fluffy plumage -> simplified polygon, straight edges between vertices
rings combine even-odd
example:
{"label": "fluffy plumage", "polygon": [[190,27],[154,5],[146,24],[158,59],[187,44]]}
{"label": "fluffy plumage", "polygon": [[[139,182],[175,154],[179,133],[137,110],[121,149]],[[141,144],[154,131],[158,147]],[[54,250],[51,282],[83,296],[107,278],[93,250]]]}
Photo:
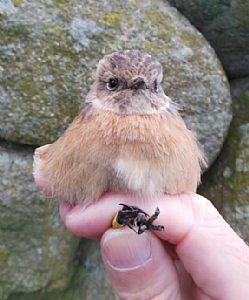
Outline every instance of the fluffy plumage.
{"label": "fluffy plumage", "polygon": [[191,131],[187,129],[174,104],[164,93],[160,84],[163,78],[162,67],[158,61],[142,51],[128,50],[113,53],[104,57],[99,63],[96,75],[96,79],[78,115],[62,137],[52,144],[40,147],[35,152],[34,176],[41,189],[52,196],[69,201],[76,204],[81,203],[89,204],[96,200],[106,191],[118,191],[131,193],[142,199],[151,199],[165,193],[195,192],[200,179],[201,167],[205,162],[203,156]]}

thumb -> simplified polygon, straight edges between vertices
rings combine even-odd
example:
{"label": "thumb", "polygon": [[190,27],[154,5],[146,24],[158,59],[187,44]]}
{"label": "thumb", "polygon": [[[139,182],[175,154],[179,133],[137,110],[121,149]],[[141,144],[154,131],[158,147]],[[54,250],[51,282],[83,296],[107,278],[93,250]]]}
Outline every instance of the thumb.
{"label": "thumb", "polygon": [[162,243],[153,233],[147,232],[141,235],[137,235],[128,228],[110,229],[106,231],[101,240],[101,246],[102,256],[109,279],[117,299],[180,299],[179,286],[176,268],[168,253],[166,252]]}

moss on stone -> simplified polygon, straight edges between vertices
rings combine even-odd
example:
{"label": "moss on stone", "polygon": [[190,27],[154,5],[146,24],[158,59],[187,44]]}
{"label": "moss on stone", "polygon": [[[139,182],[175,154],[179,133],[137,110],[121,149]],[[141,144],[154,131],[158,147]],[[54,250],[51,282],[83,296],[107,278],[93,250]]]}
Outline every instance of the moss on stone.
{"label": "moss on stone", "polygon": [[102,13],[100,16],[100,21],[104,23],[107,23],[109,25],[110,23],[115,24],[118,26],[120,26],[120,14],[115,12],[110,12],[112,13],[107,14],[109,13]]}
{"label": "moss on stone", "polygon": [[23,1],[21,0],[12,0],[13,3],[15,7],[17,7],[21,6],[21,5]]}
{"label": "moss on stone", "polygon": [[8,259],[8,253],[7,251],[0,248],[0,268],[4,268],[3,269],[7,267]]}

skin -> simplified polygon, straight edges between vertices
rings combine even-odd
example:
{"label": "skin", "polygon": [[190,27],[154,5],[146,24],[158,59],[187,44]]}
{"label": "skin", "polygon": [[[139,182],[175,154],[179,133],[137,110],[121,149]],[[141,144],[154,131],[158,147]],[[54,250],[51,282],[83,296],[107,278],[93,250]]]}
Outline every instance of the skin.
{"label": "skin", "polygon": [[161,213],[155,224],[162,224],[165,228],[165,232],[146,232],[139,236],[128,228],[110,229],[110,221],[118,210],[120,202],[127,204],[138,204],[136,199],[124,194],[112,193],[107,193],[96,203],[87,207],[81,204],[74,207],[65,201],[60,207],[60,215],[69,231],[80,236],[99,240],[103,259],[107,273],[117,299],[133,299],[206,300],[232,300],[236,299],[249,300],[249,248],[241,238],[235,233],[209,201],[201,196],[193,193],[186,193],[175,195],[165,195],[153,202],[144,202],[143,209],[152,215],[156,206],[160,207]]}

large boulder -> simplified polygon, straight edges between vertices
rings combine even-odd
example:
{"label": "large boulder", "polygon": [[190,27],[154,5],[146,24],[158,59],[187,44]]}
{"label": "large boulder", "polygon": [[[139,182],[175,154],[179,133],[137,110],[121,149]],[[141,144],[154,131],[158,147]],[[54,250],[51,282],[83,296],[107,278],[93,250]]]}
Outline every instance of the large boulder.
{"label": "large boulder", "polygon": [[93,79],[92,74],[98,61],[104,54],[125,48],[142,49],[156,57],[164,66],[164,79],[163,84],[166,94],[181,105],[183,115],[188,127],[196,131],[199,139],[207,155],[209,162],[212,162],[219,152],[228,128],[231,118],[229,86],[221,66],[213,50],[199,32],[191,24],[164,1],[158,0],[148,3],[129,1],[75,1],[71,2],[45,1],[40,3],[25,1],[15,1],[16,7],[8,1],[0,7],[2,13],[0,24],[3,33],[0,40],[1,55],[0,114],[0,136],[7,140],[22,143],[39,145],[52,142],[62,134],[77,113],[79,104],[83,101]]}
{"label": "large boulder", "polygon": [[249,56],[248,52],[249,44],[249,2],[241,0],[236,1],[226,0],[214,0],[210,1],[196,0],[169,0],[170,3],[178,9],[183,15],[187,17],[196,28],[202,32],[205,37],[210,43],[215,50],[222,63],[228,77],[231,78],[237,78],[249,75]]}

